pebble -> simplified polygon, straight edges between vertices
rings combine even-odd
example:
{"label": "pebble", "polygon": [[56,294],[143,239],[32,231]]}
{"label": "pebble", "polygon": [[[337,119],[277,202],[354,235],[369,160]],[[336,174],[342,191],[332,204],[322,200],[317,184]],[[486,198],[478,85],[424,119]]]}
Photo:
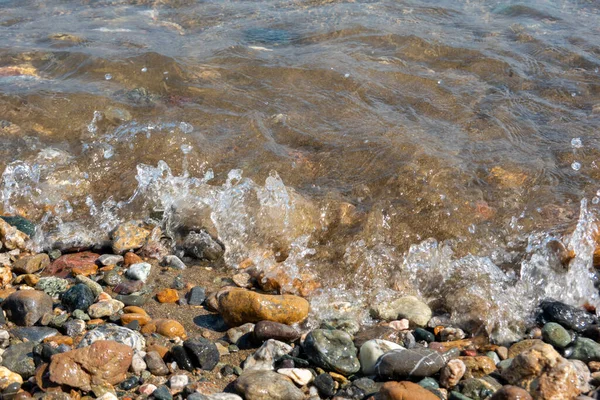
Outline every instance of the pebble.
{"label": "pebble", "polygon": [[11,335],[23,341],[38,343],[42,341],[47,338],[58,335],[58,331],[56,329],[48,327],[39,327],[30,327],[16,328],[11,330]]}
{"label": "pebble", "polygon": [[2,365],[11,371],[16,373],[26,379],[34,375],[35,369],[35,365],[33,357],[33,349],[36,343],[30,342],[26,343],[14,343],[6,349],[2,355]]}
{"label": "pebble", "polygon": [[148,295],[116,295],[115,299],[120,301],[126,305],[127,306],[142,306],[146,303],[148,299]]}
{"label": "pebble", "polygon": [[55,277],[41,277],[36,285],[36,289],[44,292],[50,296],[55,297],[66,291],[68,289],[69,283],[66,279]]}
{"label": "pebble", "polygon": [[269,339],[258,349],[244,361],[243,366],[244,371],[251,370],[262,370],[266,371],[275,369],[274,368],[275,361],[288,354],[294,349],[288,344],[271,339]]}
{"label": "pebble", "polygon": [[132,358],[132,362],[130,368],[131,371],[137,375],[141,374],[143,371],[147,369],[147,365],[145,361],[144,362],[144,357],[141,356],[139,352],[135,352]]}
{"label": "pebble", "polygon": [[276,370],[278,373],[288,377],[294,381],[297,385],[301,386],[305,386],[313,380],[313,376],[310,370],[306,369],[294,368],[284,368]]}
{"label": "pebble", "polygon": [[126,325],[133,322],[133,321],[137,321],[140,326],[144,326],[145,325],[151,321],[151,318],[147,315],[129,313],[125,313],[120,316],[120,320],[123,325]]}
{"label": "pebble", "polygon": [[384,384],[380,390],[379,395],[379,400],[439,400],[439,398],[431,392],[415,383],[404,381],[399,382],[388,382]]}
{"label": "pebble", "polygon": [[389,326],[396,330],[405,330],[409,329],[409,325],[410,323],[408,319],[403,319],[399,320],[390,321],[387,326]]}
{"label": "pebble", "polygon": [[65,254],[54,261],[49,267],[45,269],[44,274],[48,276],[52,276],[61,278],[65,278],[69,276],[73,268],[80,267],[87,265],[94,265],[100,255],[92,252],[78,252],[80,253]]}
{"label": "pebble", "polygon": [[122,282],[123,278],[122,280],[121,274],[120,276],[117,271],[111,270],[112,271],[107,271],[103,274],[102,281],[108,286],[112,287],[117,285]]}
{"label": "pebble", "polygon": [[157,387],[155,385],[151,384],[143,384],[145,385],[141,385],[138,390],[140,394],[146,395],[148,396],[152,395],[155,390],[156,392]]}
{"label": "pebble", "polygon": [[542,311],[542,318],[547,321],[557,323],[568,329],[578,332],[582,332],[592,325],[598,322],[596,317],[584,310],[556,301],[545,301],[541,303],[540,307]]}
{"label": "pebble", "polygon": [[186,255],[202,260],[215,261],[222,257],[225,249],[223,244],[219,241],[213,238],[209,233],[204,230],[197,232],[191,231],[185,238],[182,246]]}
{"label": "pebble", "polygon": [[122,263],[124,259],[123,256],[119,255],[111,254],[104,254],[99,257],[97,261],[102,265],[105,266],[112,265],[116,265]]}
{"label": "pebble", "polygon": [[462,361],[466,367],[465,378],[477,378],[489,375],[496,370],[496,366],[493,360],[486,356],[473,356],[469,357],[460,357],[457,359]]}
{"label": "pebble", "polygon": [[96,297],[90,288],[84,284],[79,283],[73,286],[63,293],[61,297],[61,302],[69,312],[79,309],[86,312],[88,308],[94,301]]}
{"label": "pebble", "polygon": [[413,333],[414,336],[416,341],[424,341],[428,343],[434,342],[435,340],[435,335],[425,329],[421,328],[416,328]]}
{"label": "pebble", "polygon": [[294,385],[290,379],[282,375],[272,371],[267,371],[254,370],[250,371],[245,371],[234,383],[235,390],[247,400],[304,400],[304,393]]}
{"label": "pebble", "polygon": [[117,300],[111,299],[112,300],[101,301],[92,305],[88,309],[88,313],[91,318],[101,318],[110,316],[115,314],[125,307],[123,303]]}
{"label": "pebble", "polygon": [[178,392],[182,391],[185,386],[189,383],[189,377],[186,375],[180,374],[182,375],[174,375],[170,377],[169,382],[169,386],[173,391]]}
{"label": "pebble", "polygon": [[587,363],[593,361],[600,361],[600,344],[590,339],[582,337],[578,337],[575,342],[572,348],[572,352],[568,358],[576,360],[580,360]]}
{"label": "pebble", "polygon": [[374,339],[366,342],[360,347],[359,358],[363,375],[373,375],[375,372],[375,366],[380,356],[391,350],[404,348],[396,343],[380,339]]}
{"label": "pebble", "polygon": [[147,368],[153,375],[162,376],[167,375],[170,371],[160,355],[155,351],[149,351],[144,358]]}
{"label": "pebble", "polygon": [[300,333],[292,327],[288,325],[271,321],[258,321],[254,327],[253,332],[255,339],[260,342],[263,342],[269,339],[273,339],[285,342],[293,342],[301,337]]}
{"label": "pebble", "polygon": [[194,286],[190,291],[187,296],[188,304],[191,305],[199,306],[203,304],[206,299],[206,292],[204,288],[199,286]]}
{"label": "pebble", "polygon": [[205,338],[199,337],[184,341],[183,345],[195,365],[204,370],[212,371],[220,360],[220,355],[215,344]]}
{"label": "pebble", "polygon": [[144,286],[144,282],[136,280],[132,281],[127,280],[118,284],[113,288],[113,292],[123,295],[129,295],[140,291]]}
{"label": "pebble", "polygon": [[182,260],[178,257],[174,255],[168,255],[164,257],[163,257],[160,263],[161,266],[164,266],[179,270],[184,270],[187,268],[186,267]]}
{"label": "pebble", "polygon": [[142,329],[142,333],[157,333],[168,338],[178,338],[185,339],[186,335],[184,327],[178,321],[170,319],[157,319],[151,321],[145,325]]}
{"label": "pebble", "polygon": [[436,351],[425,348],[416,348],[412,349],[403,349],[393,350],[382,355],[375,366],[375,371],[379,377],[388,380],[400,380],[408,377],[421,378],[431,376],[437,373],[446,363],[444,357]]}
{"label": "pebble", "polygon": [[171,400],[174,398],[173,397],[169,390],[166,386],[162,385],[156,388],[152,394],[155,400]]}
{"label": "pebble", "polygon": [[440,376],[440,384],[444,387],[449,389],[454,387],[458,385],[458,383],[463,377],[465,375],[466,369],[465,363],[459,359],[450,360],[442,369]]}
{"label": "pebble", "polygon": [[421,327],[425,327],[431,318],[432,316],[432,312],[428,305],[413,296],[407,296],[388,302],[384,302],[373,307],[373,312],[376,317],[388,321],[405,318],[408,319],[411,325]]}
{"label": "pebble", "polygon": [[326,373],[323,373],[318,375],[315,379],[313,383],[322,397],[330,397],[334,396],[335,392],[336,383],[330,375]]}
{"label": "pebble", "polygon": [[505,385],[492,396],[489,400],[533,400],[532,396],[524,389],[516,386],[510,385]]}
{"label": "pebble", "polygon": [[23,257],[16,261],[12,266],[13,271],[19,274],[32,274],[36,272],[49,266],[50,264],[50,257],[46,254],[42,253],[36,255]]}
{"label": "pebble", "polygon": [[227,330],[226,335],[230,343],[235,344],[239,342],[242,337],[250,335],[254,330],[255,324],[251,323],[247,323],[237,327],[231,328]]}
{"label": "pebble", "polygon": [[13,227],[30,237],[33,237],[35,233],[35,224],[31,221],[21,216],[0,216],[0,218]]}
{"label": "pebble", "polygon": [[145,228],[142,221],[129,221],[118,226],[112,233],[112,246],[114,254],[122,254],[131,250],[137,250],[143,246],[151,232],[151,230]]}
{"label": "pebble", "polygon": [[157,293],[156,297],[157,297],[158,302],[163,303],[176,303],[179,299],[179,295],[177,291],[173,289],[167,288],[168,289],[164,289]]}
{"label": "pebble", "polygon": [[85,322],[79,319],[73,319],[68,321],[67,321],[64,326],[65,332],[68,336],[73,337],[74,337],[81,335],[84,331],[85,333],[86,326]]}
{"label": "pebble", "polygon": [[109,340],[124,344],[136,350],[141,351],[145,348],[145,338],[139,333],[127,328],[112,324],[104,324],[88,332],[82,339],[78,347],[83,347],[88,346],[99,340]]}
{"label": "pebble", "polygon": [[555,348],[560,349],[567,347],[571,343],[572,339],[568,331],[559,324],[554,322],[550,322],[545,324],[542,330],[542,336],[544,341],[554,346]]}
{"label": "pebble", "polygon": [[319,367],[337,372],[343,375],[350,375],[360,371],[360,364],[357,355],[357,351],[350,335],[344,331],[336,330],[326,330],[318,329],[310,332],[306,337],[303,343],[303,349],[309,360]]}
{"label": "pebble", "polygon": [[80,283],[85,285],[91,290],[95,297],[98,297],[102,292],[103,294],[103,289],[101,285],[89,278],[85,276],[81,275],[77,275],[76,277],[76,281]]}
{"label": "pebble", "polygon": [[149,276],[151,269],[151,264],[144,262],[140,262],[142,263],[137,263],[132,265],[127,269],[126,274],[129,278],[140,281],[145,282]]}
{"label": "pebble", "polygon": [[183,346],[176,345],[171,348],[171,354],[172,358],[176,361],[178,366],[182,369],[192,372],[194,368],[192,360]]}
{"label": "pebble", "polygon": [[21,290],[10,294],[2,304],[2,308],[6,311],[6,316],[14,323],[21,326],[32,326],[40,320],[44,314],[52,312],[53,303],[52,298],[42,291],[32,290]]}

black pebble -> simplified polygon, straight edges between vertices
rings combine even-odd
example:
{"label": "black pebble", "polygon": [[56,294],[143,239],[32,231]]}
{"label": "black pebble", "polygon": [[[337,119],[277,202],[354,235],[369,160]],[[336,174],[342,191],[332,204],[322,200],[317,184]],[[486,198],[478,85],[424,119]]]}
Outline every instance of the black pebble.
{"label": "black pebble", "polygon": [[139,386],[139,378],[135,376],[131,376],[125,380],[119,385],[121,389],[126,390],[130,390],[138,386]]}
{"label": "black pebble", "polygon": [[335,392],[335,383],[332,377],[328,373],[324,373],[317,376],[314,381],[314,384],[318,391],[321,396],[326,397],[330,397],[334,396]]}
{"label": "black pebble", "polygon": [[176,361],[178,366],[182,369],[192,372],[194,368],[192,361],[188,355],[184,347],[175,345],[171,349],[171,354],[172,358]]}

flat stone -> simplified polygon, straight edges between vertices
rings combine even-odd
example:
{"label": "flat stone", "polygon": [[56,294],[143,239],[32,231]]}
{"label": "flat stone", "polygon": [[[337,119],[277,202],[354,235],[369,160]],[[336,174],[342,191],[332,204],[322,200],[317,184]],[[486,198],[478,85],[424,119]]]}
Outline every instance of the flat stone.
{"label": "flat stone", "polygon": [[46,254],[42,253],[37,255],[29,256],[21,258],[15,262],[12,266],[13,271],[20,274],[31,274],[36,272],[49,266],[50,264],[50,257]]}
{"label": "flat stone", "polygon": [[26,340],[30,342],[39,343],[45,339],[54,336],[58,335],[58,331],[56,329],[48,327],[23,327],[21,328],[16,328],[11,330],[10,334],[15,337],[22,341]]}
{"label": "flat stone", "polygon": [[187,298],[189,306],[190,305],[195,305],[199,306],[203,304],[206,299],[206,292],[204,288],[199,286],[196,286],[192,288],[188,294]]}
{"label": "flat stone", "polygon": [[375,367],[376,374],[381,378],[387,380],[401,380],[408,377],[421,378],[431,376],[439,372],[446,362],[443,356],[436,351],[425,348],[416,347],[412,349],[399,349],[388,352],[381,356]]}
{"label": "flat stone", "polygon": [[279,359],[283,356],[290,353],[293,349],[291,346],[285,343],[271,339],[267,341],[258,349],[244,361],[243,366],[244,371],[249,370],[262,370],[266,371],[273,370],[274,368],[275,361]]}
{"label": "flat stone", "polygon": [[360,364],[357,355],[357,351],[353,343],[352,338],[348,333],[338,330],[326,330],[318,329],[310,332],[306,337],[303,344],[303,348],[309,360],[325,370],[331,370],[347,376],[355,373],[360,370]]}
{"label": "flat stone", "polygon": [[143,262],[137,263],[132,265],[127,269],[126,274],[128,278],[145,282],[149,276],[151,269],[151,264]]}
{"label": "flat stone", "polygon": [[36,343],[30,342],[18,343],[13,344],[6,349],[2,355],[2,365],[11,371],[17,373],[25,379],[27,379],[35,374],[35,364],[33,358],[33,349]]}
{"label": "flat stone", "polygon": [[197,232],[191,231],[186,237],[182,245],[186,255],[202,260],[215,261],[223,256],[225,248],[221,242],[214,238],[207,232],[203,230]]}
{"label": "flat stone", "polygon": [[185,340],[183,345],[195,365],[204,370],[212,371],[219,361],[220,357],[219,351],[214,343],[202,337]]}
{"label": "flat stone", "polygon": [[127,328],[112,324],[104,324],[88,332],[82,339],[78,347],[82,347],[89,346],[93,343],[100,340],[116,341],[116,342],[127,345],[135,350],[142,351],[145,347],[145,340],[140,333]]}
{"label": "flat stone", "polygon": [[542,334],[544,341],[554,346],[555,348],[560,349],[567,347],[571,343],[572,339],[568,331],[559,324],[554,322],[550,322],[545,324],[542,330]]}
{"label": "flat stone", "polygon": [[295,368],[282,368],[277,370],[277,373],[281,374],[288,377],[294,381],[297,385],[301,386],[305,386],[313,380],[313,375],[311,371],[307,369]]}
{"label": "flat stone", "polygon": [[545,301],[541,303],[540,307],[542,311],[542,318],[548,322],[555,322],[567,328],[578,332],[582,332],[592,325],[598,322],[597,318],[593,315],[584,310],[556,301]]}
{"label": "flat stone", "polygon": [[114,254],[122,254],[131,250],[136,250],[140,248],[145,244],[146,240],[152,231],[145,228],[143,221],[130,221],[120,225],[112,232],[112,246]]}
{"label": "flat stone", "polygon": [[228,291],[220,295],[218,299],[218,307],[226,323],[231,326],[237,326],[249,322],[258,322],[264,320],[272,321],[290,325],[304,320],[308,316],[309,304],[306,300],[300,297],[291,295],[269,295],[261,294],[241,288],[233,288]]}
{"label": "flat stone", "polygon": [[81,267],[87,265],[94,265],[100,255],[92,252],[82,252],[80,253],[75,253],[63,255],[56,260],[47,268],[45,270],[43,274],[46,276],[54,276],[62,278],[65,278],[70,275],[72,269],[76,267]]}
{"label": "flat stone", "polygon": [[53,303],[52,298],[42,291],[32,290],[21,290],[10,294],[2,304],[2,308],[6,311],[6,316],[14,323],[21,326],[31,326],[38,322],[44,314],[52,312]]}
{"label": "flat stone", "polygon": [[285,342],[292,342],[300,338],[300,333],[292,327],[288,325],[271,321],[259,321],[254,327],[253,333],[255,338],[260,342],[263,342],[269,339],[273,339]]}
{"label": "flat stone", "polygon": [[573,346],[571,356],[570,354],[569,359],[580,360],[587,363],[593,361],[600,361],[600,344],[590,339],[582,337],[578,337],[575,342]]}
{"label": "flat stone", "polygon": [[246,400],[304,400],[304,393],[294,385],[290,379],[282,375],[272,371],[246,371],[234,383],[234,388],[239,394],[243,395]]}
{"label": "flat stone", "polygon": [[98,259],[97,262],[104,266],[112,265],[116,265],[122,263],[124,259],[123,256],[119,255],[109,254],[103,254],[105,255],[101,255]]}
{"label": "flat stone", "polygon": [[186,335],[184,327],[178,321],[170,319],[157,319],[147,323],[143,328],[141,332],[145,334],[150,333],[157,333],[161,335],[172,339],[178,337],[182,339],[186,339]]}
{"label": "flat stone", "polygon": [[124,308],[124,303],[114,299],[102,301],[91,305],[88,309],[88,313],[91,318],[101,318],[108,317],[117,313]]}
{"label": "flat stone", "polygon": [[378,398],[381,400],[439,400],[439,398],[431,392],[415,383],[404,381],[399,382],[387,382],[381,387]]}
{"label": "flat stone", "polygon": [[384,302],[373,307],[373,311],[376,317],[388,321],[405,318],[408,319],[411,325],[421,327],[425,327],[431,318],[432,312],[428,305],[413,296],[406,296],[389,302]]}
{"label": "flat stone", "polygon": [[96,297],[90,288],[84,284],[79,283],[73,286],[63,293],[61,297],[61,303],[65,306],[67,310],[71,312],[77,309],[79,309],[86,312],[89,306],[94,303]]}
{"label": "flat stone", "polygon": [[166,255],[161,261],[161,266],[164,266],[179,270],[184,270],[187,268],[186,267],[182,260],[178,257],[174,255]]}
{"label": "flat stone", "polygon": [[175,303],[179,300],[179,296],[178,292],[174,289],[167,288],[162,290],[158,292],[156,296],[159,303]]}
{"label": "flat stone", "polygon": [[102,292],[103,294],[103,289],[101,285],[89,278],[85,276],[81,275],[77,275],[76,280],[77,282],[85,285],[91,290],[95,297],[98,297]]}
{"label": "flat stone", "polygon": [[148,369],[153,375],[162,376],[169,374],[169,370],[166,365],[161,356],[155,351],[149,351],[144,358],[144,360]]}

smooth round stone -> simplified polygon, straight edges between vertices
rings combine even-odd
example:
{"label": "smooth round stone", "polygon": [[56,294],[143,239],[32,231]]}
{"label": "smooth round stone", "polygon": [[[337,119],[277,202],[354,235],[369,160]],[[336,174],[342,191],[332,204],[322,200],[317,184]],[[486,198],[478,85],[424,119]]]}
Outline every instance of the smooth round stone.
{"label": "smooth round stone", "polygon": [[210,261],[215,261],[222,257],[225,249],[222,243],[212,237],[209,233],[204,230],[197,232],[191,231],[186,237],[182,246],[186,255],[199,259],[202,259]]}
{"label": "smooth round stone", "polygon": [[263,342],[270,339],[273,339],[284,342],[292,342],[296,340],[300,337],[300,333],[295,329],[288,325],[270,321],[259,321],[254,327],[254,337],[259,341]]}
{"label": "smooth round stone", "polygon": [[150,274],[151,268],[151,264],[143,262],[137,263],[132,265],[128,268],[126,272],[126,276],[131,279],[138,280],[144,282],[146,281]]}
{"label": "smooth round stone", "polygon": [[145,348],[145,339],[140,333],[127,328],[112,324],[104,324],[88,332],[79,343],[78,348],[88,346],[99,340],[112,340],[129,346],[136,350],[141,351]]}
{"label": "smooth round stone", "polygon": [[359,358],[363,375],[371,375],[375,373],[375,366],[380,356],[389,351],[397,349],[401,349],[404,348],[396,343],[380,339],[374,339],[366,342],[360,347]]}
{"label": "smooth round stone", "polygon": [[42,291],[32,290],[20,290],[9,295],[2,304],[2,307],[6,312],[8,319],[20,326],[32,326],[40,320],[44,314],[52,312],[53,303],[52,298]]}
{"label": "smooth round stone", "polygon": [[418,382],[419,385],[426,389],[439,389],[440,387],[438,381],[433,378],[429,377],[425,377],[427,378],[424,378]]}
{"label": "smooth round stone", "polygon": [[185,340],[183,345],[195,365],[204,370],[212,371],[220,360],[220,354],[215,344],[209,340],[201,337]]}
{"label": "smooth round stone", "polygon": [[568,358],[576,360],[580,360],[587,363],[591,361],[600,361],[600,344],[592,340],[587,338],[579,337],[575,342],[572,348],[572,352]]}
{"label": "smooth round stone", "polygon": [[91,305],[88,309],[88,313],[91,318],[101,318],[110,316],[115,314],[124,308],[124,303],[114,299],[107,300],[101,301]]}
{"label": "smooth round stone", "polygon": [[83,275],[77,275],[76,277],[76,281],[85,285],[88,286],[93,293],[96,297],[103,293],[103,290],[102,286],[93,280]]}
{"label": "smooth round stone", "polygon": [[490,400],[533,400],[532,396],[524,389],[516,386],[510,385],[504,385],[501,389],[494,393]]}
{"label": "smooth round stone", "polygon": [[282,368],[277,370],[278,373],[288,377],[294,381],[297,385],[301,386],[305,386],[313,380],[313,376],[310,370],[306,369],[294,368]]}
{"label": "smooth round stone", "polygon": [[2,395],[1,396],[3,400],[12,400],[14,397],[19,391],[21,387],[21,383],[17,382],[15,382],[6,386],[6,388],[2,391]]}
{"label": "smooth round stone", "polygon": [[157,400],[172,400],[173,396],[171,395],[170,390],[164,385],[160,385],[152,394],[152,396]]}
{"label": "smooth round stone", "polygon": [[572,340],[571,336],[568,331],[559,324],[554,322],[550,322],[545,324],[542,330],[542,336],[544,341],[550,344],[556,348],[561,349],[566,347],[570,344]]}
{"label": "smooth round stone", "polygon": [[400,382],[388,382],[383,385],[379,393],[378,398],[381,400],[439,400],[439,398],[431,392],[415,383],[405,381]]}
{"label": "smooth round stone", "polygon": [[122,263],[124,259],[124,257],[120,255],[108,254],[104,254],[99,257],[97,261],[102,265],[105,266],[112,265],[116,265]]}
{"label": "smooth round stone", "polygon": [[388,321],[405,318],[409,320],[410,324],[414,326],[425,327],[433,315],[429,306],[414,296],[405,296],[389,302],[384,302],[373,307],[373,312],[377,318],[383,319]]}
{"label": "smooth round stone", "polygon": [[21,340],[22,341],[26,340],[30,342],[38,343],[42,341],[46,338],[58,335],[58,331],[56,329],[48,327],[24,327],[22,328],[16,328],[10,331],[11,335]]}
{"label": "smooth round stone", "polygon": [[435,335],[425,329],[421,328],[416,328],[413,333],[413,337],[414,336],[416,341],[424,341],[428,343],[434,342],[435,340]]}
{"label": "smooth round stone", "polygon": [[70,313],[76,309],[79,309],[83,311],[87,311],[88,307],[93,304],[96,297],[92,291],[89,287],[85,285],[80,283],[73,286],[63,293],[61,297],[61,302],[67,309]]}
{"label": "smooth round stone", "polygon": [[203,304],[206,299],[206,292],[204,288],[199,286],[194,286],[190,291],[187,296],[188,304],[191,305],[199,306]]}
{"label": "smooth round stone", "polygon": [[191,359],[183,346],[176,346],[171,347],[171,356],[176,362],[179,368],[192,372],[194,369],[193,363]]}
{"label": "smooth round stone", "polygon": [[169,370],[159,353],[155,351],[149,351],[144,358],[144,360],[148,369],[153,375],[159,376],[163,376],[169,374]]}
{"label": "smooth round stone", "polygon": [[122,282],[123,279],[121,275],[119,275],[117,271],[112,270],[104,273],[102,280],[107,286],[111,286],[112,287],[117,285]]}
{"label": "smooth round stone", "polygon": [[578,332],[582,332],[589,327],[597,322],[597,318],[586,311],[557,301],[545,301],[541,303],[540,307],[542,311],[542,318],[547,321],[552,322],[556,322],[564,327]]}
{"label": "smooth round stone", "polygon": [[381,378],[387,380],[401,380],[408,377],[421,378],[432,376],[438,372],[446,363],[444,357],[436,351],[425,348],[416,348],[410,349],[403,349],[393,350],[381,356],[375,367],[376,374]]}
{"label": "smooth round stone", "polygon": [[182,260],[178,257],[174,255],[166,255],[161,261],[161,266],[164,266],[179,270],[184,270],[187,268],[186,267]]}
{"label": "smooth round stone", "polygon": [[318,389],[319,394],[324,397],[327,398],[334,396],[335,392],[335,382],[330,374],[324,373],[317,376],[312,384]]}
{"label": "smooth round stone", "polygon": [[131,376],[122,382],[120,384],[121,389],[126,390],[130,390],[134,388],[135,387],[139,386],[139,378],[135,376]]}
{"label": "smooth round stone", "polygon": [[331,370],[347,376],[355,373],[360,370],[360,364],[356,354],[357,352],[351,337],[347,332],[336,330],[326,330],[318,329],[310,332],[307,336],[303,344],[303,348],[309,360],[318,366],[327,370]]}
{"label": "smooth round stone", "polygon": [[272,371],[259,371],[248,371],[243,373],[234,383],[235,390],[247,400],[304,400],[304,394],[289,378]]}

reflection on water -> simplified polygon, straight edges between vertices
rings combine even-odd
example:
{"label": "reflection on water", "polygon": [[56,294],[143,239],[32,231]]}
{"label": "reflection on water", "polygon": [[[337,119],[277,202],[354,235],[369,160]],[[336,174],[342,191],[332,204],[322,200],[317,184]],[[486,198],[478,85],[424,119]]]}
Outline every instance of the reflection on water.
{"label": "reflection on water", "polygon": [[[25,214],[49,230],[69,221],[107,230],[123,219],[148,215],[160,208],[174,211],[180,224],[190,219],[214,229],[227,245],[230,265],[267,249],[290,257],[285,268],[317,272],[324,279],[358,288],[359,299],[380,289],[411,292],[432,298],[459,296],[457,282],[476,281],[470,293],[493,302],[498,287],[521,277],[521,296],[537,277],[548,273],[553,255],[543,250],[548,239],[567,242],[576,225],[593,219],[598,204],[600,96],[600,11],[594,2],[568,1],[503,2],[331,1],[203,2],[180,0],[78,1],[0,0],[0,168],[4,170],[2,186],[3,211]],[[590,264],[589,227],[576,234],[581,258],[564,279],[576,286]],[[438,261],[423,270],[411,255],[430,245],[433,237]],[[524,317],[541,295],[561,296],[560,290],[544,280],[549,292],[539,292],[514,313]],[[595,301],[595,289],[585,285],[564,298],[571,302]],[[429,288],[440,268],[447,269],[441,288]],[[580,218],[580,199],[592,200]]]}

